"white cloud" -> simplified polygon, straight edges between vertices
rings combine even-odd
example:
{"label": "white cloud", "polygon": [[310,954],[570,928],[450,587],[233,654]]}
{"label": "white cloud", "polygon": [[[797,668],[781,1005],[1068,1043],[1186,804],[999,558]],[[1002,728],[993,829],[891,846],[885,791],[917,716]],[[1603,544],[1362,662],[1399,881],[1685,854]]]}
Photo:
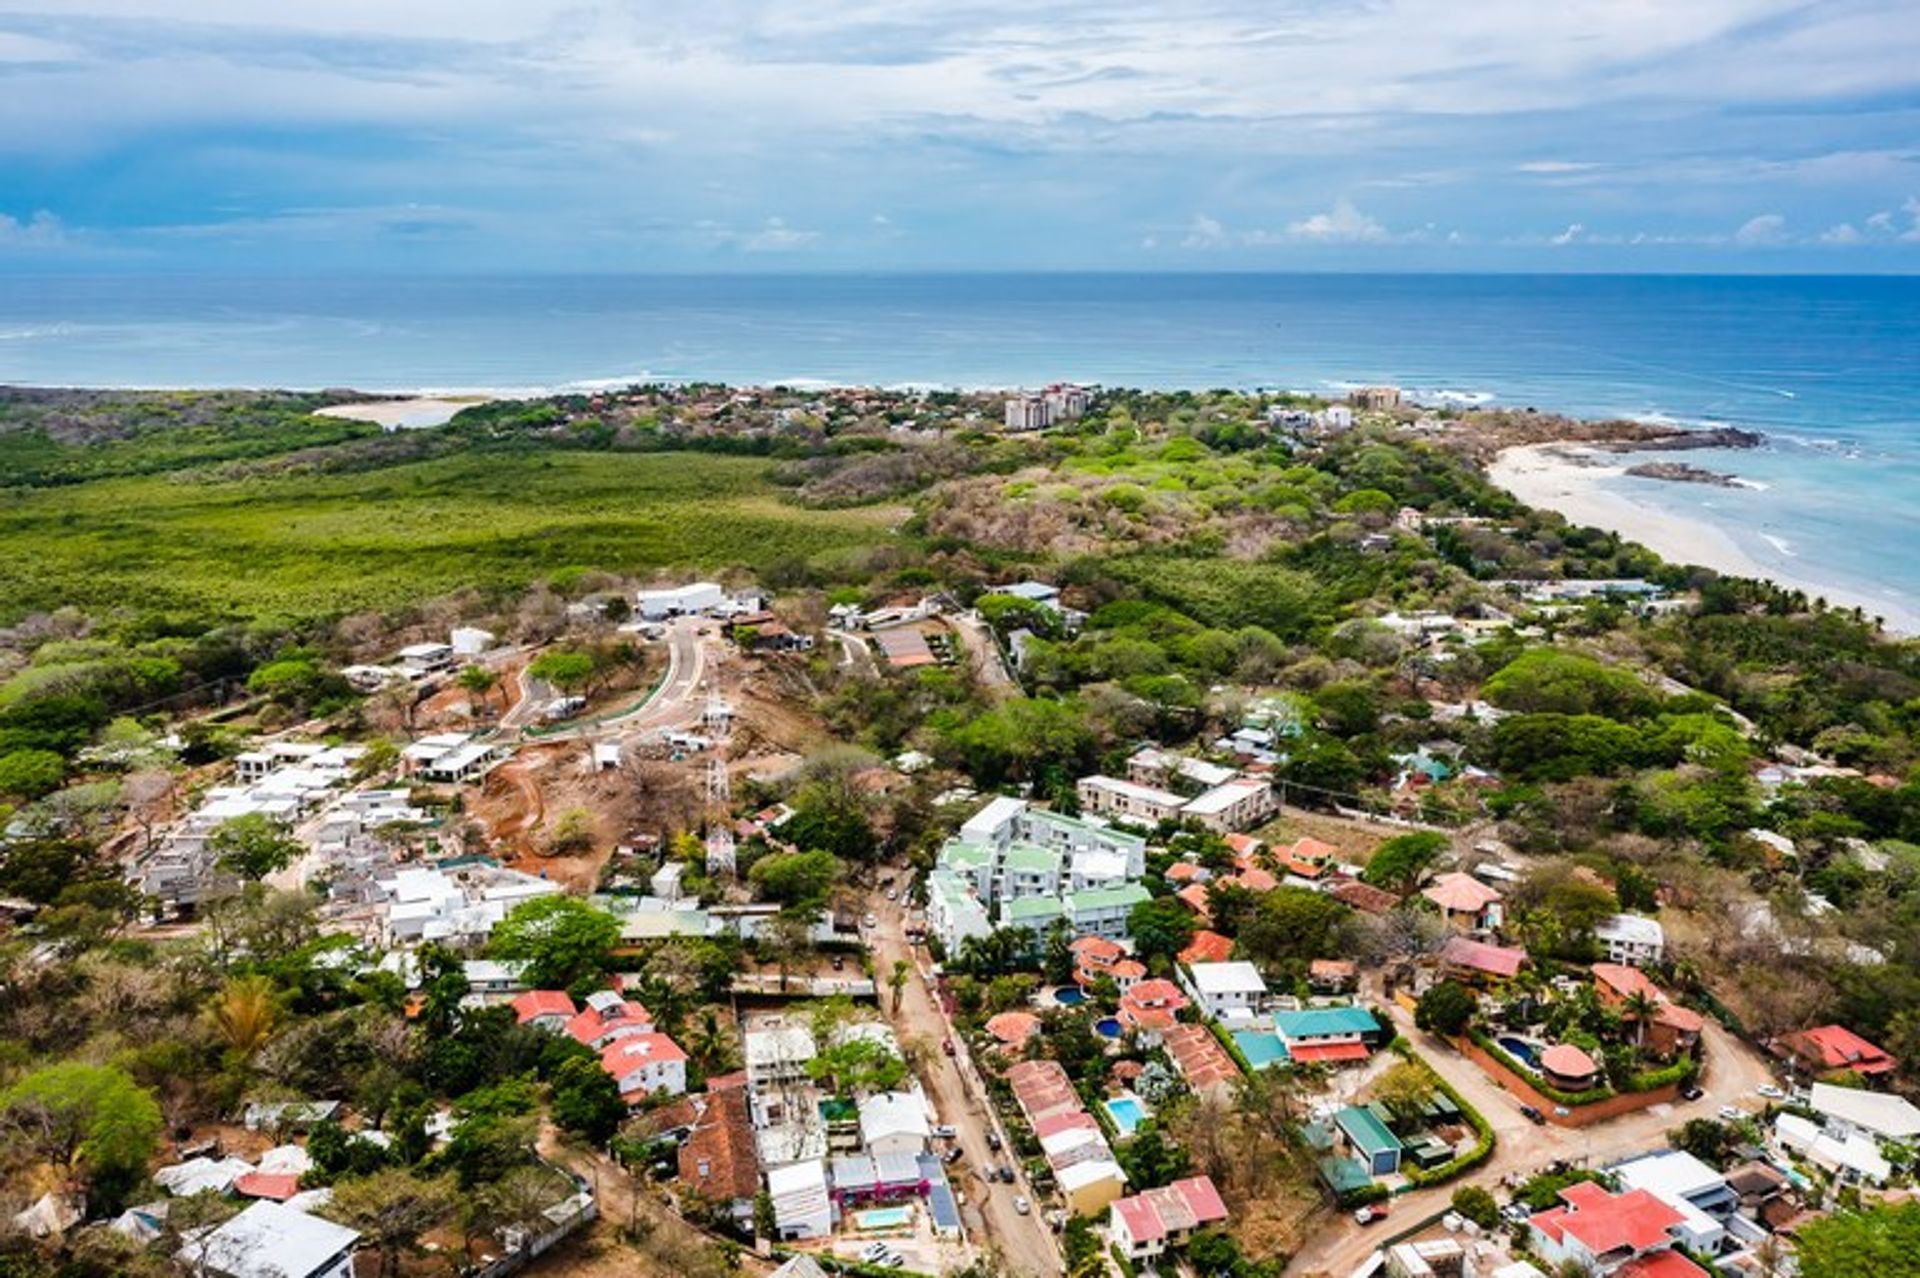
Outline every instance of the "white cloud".
{"label": "white cloud", "polygon": [[1382,224],[1362,212],[1348,200],[1341,199],[1329,210],[1289,224],[1287,228],[1287,238],[1299,241],[1348,244],[1385,242],[1392,238]]}
{"label": "white cloud", "polygon": [[66,230],[59,218],[45,210],[39,210],[23,221],[5,214],[0,214],[0,249],[20,248],[25,249],[37,249],[57,247],[66,243],[68,239]]}
{"label": "white cloud", "polygon": [[1232,238],[1219,220],[1205,214],[1195,213],[1187,232],[1181,243],[1182,247],[1192,249],[1213,249],[1225,247],[1230,244]]}
{"label": "white cloud", "polygon": [[790,227],[781,217],[769,217],[759,230],[738,238],[738,245],[743,251],[751,253],[771,253],[790,252],[812,247],[821,241],[821,232]]}
{"label": "white cloud", "polygon": [[1564,246],[1574,243],[1585,231],[1584,224],[1577,222],[1570,224],[1561,232],[1552,236],[1549,242],[1557,246]]}
{"label": "white cloud", "polygon": [[1515,166],[1515,171],[1526,174],[1545,175],[1558,175],[1584,173],[1603,167],[1596,163],[1552,160],[1526,162]]}
{"label": "white cloud", "polygon": [[1819,241],[1824,244],[1838,246],[1851,246],[1865,242],[1866,238],[1858,228],[1847,222],[1842,222],[1831,227],[1820,234]]}
{"label": "white cloud", "polygon": [[1733,234],[1733,243],[1743,247],[1771,247],[1787,243],[1786,219],[1778,213],[1768,213],[1756,216],[1743,223]]}

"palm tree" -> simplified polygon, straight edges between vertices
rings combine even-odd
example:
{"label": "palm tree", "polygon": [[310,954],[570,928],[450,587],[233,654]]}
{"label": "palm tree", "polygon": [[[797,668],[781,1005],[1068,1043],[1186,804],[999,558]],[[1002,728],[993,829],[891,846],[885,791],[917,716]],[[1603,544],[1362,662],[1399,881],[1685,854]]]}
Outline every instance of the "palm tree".
{"label": "palm tree", "polygon": [[726,1073],[737,1066],[738,1058],[731,1035],[717,1008],[709,1006],[702,1009],[699,1016],[689,1028],[687,1046],[689,1053],[707,1076]]}
{"label": "palm tree", "polygon": [[1626,996],[1621,1005],[1621,1016],[1635,1025],[1635,1048],[1642,1046],[1646,1026],[1659,1012],[1659,1003],[1646,990],[1636,990]]}
{"label": "palm tree", "polygon": [[904,990],[908,982],[911,966],[906,960],[895,960],[888,982],[892,998],[892,1004],[896,1014]]}
{"label": "palm tree", "polygon": [[255,975],[234,979],[209,1003],[208,1014],[220,1036],[230,1050],[243,1062],[251,1060],[268,1041],[276,1024],[279,1010],[271,981],[263,976]]}

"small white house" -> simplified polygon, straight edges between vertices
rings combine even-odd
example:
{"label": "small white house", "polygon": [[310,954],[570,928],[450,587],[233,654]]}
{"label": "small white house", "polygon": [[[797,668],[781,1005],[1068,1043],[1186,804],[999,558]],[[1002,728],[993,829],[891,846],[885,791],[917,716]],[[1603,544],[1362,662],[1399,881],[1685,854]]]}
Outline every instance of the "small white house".
{"label": "small white house", "polygon": [[862,1142],[866,1152],[874,1155],[897,1154],[917,1155],[925,1152],[931,1131],[926,1100],[918,1091],[875,1093],[857,1103]]}
{"label": "small white house", "polygon": [[601,1065],[615,1081],[623,1098],[631,1105],[636,1105],[655,1095],[683,1095],[686,1090],[686,1054],[671,1037],[656,1031],[621,1036],[608,1044],[601,1052]]}
{"label": "small white house", "polygon": [[449,643],[427,642],[407,646],[401,649],[398,654],[400,665],[411,673],[422,675],[445,669],[453,663],[454,649]]}
{"label": "small white house", "polygon": [[710,582],[696,582],[682,586],[657,590],[645,590],[638,592],[636,603],[639,614],[645,620],[656,621],[723,608],[727,603],[727,596],[720,585]]}
{"label": "small white house", "polygon": [[492,632],[476,627],[456,627],[450,633],[450,645],[453,656],[468,657],[477,656],[490,650],[496,644],[496,637]]}
{"label": "small white house", "polygon": [[1209,1017],[1222,1020],[1242,1020],[1250,1018],[1264,1006],[1268,997],[1268,990],[1255,964],[1243,961],[1190,964],[1183,969],[1185,986]]}
{"label": "small white house", "polygon": [[357,1231],[269,1200],[256,1202],[207,1235],[181,1249],[176,1256],[192,1273],[229,1278],[352,1278],[352,1252],[360,1237]]}
{"label": "small white house", "polygon": [[812,1159],[771,1168],[766,1172],[767,1190],[773,1206],[776,1236],[783,1242],[827,1236],[832,1231],[832,1214],[824,1159]]}
{"label": "small white house", "polygon": [[1594,937],[1605,947],[1608,961],[1615,963],[1641,967],[1661,963],[1664,952],[1664,931],[1658,920],[1630,914],[1617,914],[1605,920],[1595,928]]}

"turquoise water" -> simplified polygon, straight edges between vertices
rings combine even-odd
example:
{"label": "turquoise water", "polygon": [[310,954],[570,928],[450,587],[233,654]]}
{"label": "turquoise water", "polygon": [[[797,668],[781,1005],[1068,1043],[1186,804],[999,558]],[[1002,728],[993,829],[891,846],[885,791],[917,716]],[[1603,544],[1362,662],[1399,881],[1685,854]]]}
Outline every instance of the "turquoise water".
{"label": "turquoise water", "polygon": [[1082,1004],[1087,1000],[1084,992],[1076,988],[1064,987],[1055,991],[1053,995],[1055,1002],[1063,1006],[1077,1006]]}
{"label": "turquoise water", "polygon": [[1357,381],[1398,383],[1435,402],[1490,403],[1753,427],[1769,434],[1765,449],[1701,460],[1765,487],[1731,489],[1630,479],[1613,481],[1639,499],[1713,522],[1770,571],[1877,592],[1893,606],[1920,602],[1920,555],[1912,553],[1920,504],[1920,278],[1345,275],[1056,275],[697,277],[136,277],[11,275],[0,279],[0,384],[535,389],[657,379],[1004,386],[1066,379],[1159,387],[1283,387],[1333,393]]}
{"label": "turquoise water", "polygon": [[1130,1096],[1123,1096],[1109,1099],[1103,1102],[1105,1108],[1112,1117],[1117,1128],[1123,1136],[1131,1136],[1147,1116],[1143,1105],[1137,1098]]}
{"label": "turquoise water", "polygon": [[1231,1035],[1253,1070],[1261,1070],[1277,1063],[1285,1063],[1290,1059],[1284,1043],[1276,1033],[1266,1030],[1234,1030]]}
{"label": "turquoise water", "polygon": [[890,1207],[864,1210],[854,1213],[853,1218],[856,1228],[862,1231],[878,1231],[904,1228],[912,1223],[912,1209],[908,1207]]}

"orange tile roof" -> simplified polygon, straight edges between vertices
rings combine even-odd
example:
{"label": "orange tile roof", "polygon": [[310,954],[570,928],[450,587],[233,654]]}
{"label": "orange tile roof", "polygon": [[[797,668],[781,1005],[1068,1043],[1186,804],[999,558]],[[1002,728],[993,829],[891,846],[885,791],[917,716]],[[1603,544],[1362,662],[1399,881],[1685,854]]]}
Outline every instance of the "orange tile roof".
{"label": "orange tile roof", "polygon": [[1201,867],[1193,863],[1185,861],[1177,861],[1168,867],[1164,876],[1169,883],[1184,883],[1197,879],[1203,872]]}
{"label": "orange tile roof", "polygon": [[271,1173],[252,1171],[243,1174],[235,1179],[232,1184],[234,1192],[244,1197],[284,1202],[299,1193],[300,1174],[291,1173]]}
{"label": "orange tile roof", "polygon": [[1041,1023],[1038,1017],[1030,1013],[1015,1011],[1007,1011],[994,1016],[985,1021],[985,1028],[989,1034],[1004,1044],[1014,1047],[1022,1046],[1040,1030]]}
{"label": "orange tile roof", "polygon": [[1242,871],[1225,881],[1257,893],[1271,892],[1279,886],[1279,881],[1272,873],[1257,867]]}
{"label": "orange tile roof", "polygon": [[519,1023],[525,1024],[541,1016],[554,1015],[572,1018],[577,1010],[572,998],[564,991],[552,990],[532,990],[521,994],[512,1000],[511,1006]]}
{"label": "orange tile roof", "polygon": [[1440,876],[1421,894],[1448,913],[1477,913],[1489,905],[1501,901],[1502,897],[1498,891],[1467,874],[1452,872]]}
{"label": "orange tile roof", "polygon": [[1170,1057],[1190,1087],[1197,1090],[1237,1078],[1239,1074],[1234,1062],[1208,1028],[1192,1024],[1178,1024],[1165,1031],[1163,1042]]}
{"label": "orange tile roof", "polygon": [[1203,929],[1196,931],[1190,943],[1178,956],[1178,961],[1183,964],[1225,961],[1230,958],[1234,944],[1232,939],[1214,931]]}
{"label": "orange tile roof", "polygon": [[732,1088],[699,1098],[701,1111],[677,1154],[679,1178],[711,1201],[724,1202],[753,1198],[759,1189],[759,1166],[747,1096],[744,1089]]}
{"label": "orange tile roof", "polygon": [[1174,896],[1203,919],[1211,919],[1207,885],[1195,884],[1179,890]]}

